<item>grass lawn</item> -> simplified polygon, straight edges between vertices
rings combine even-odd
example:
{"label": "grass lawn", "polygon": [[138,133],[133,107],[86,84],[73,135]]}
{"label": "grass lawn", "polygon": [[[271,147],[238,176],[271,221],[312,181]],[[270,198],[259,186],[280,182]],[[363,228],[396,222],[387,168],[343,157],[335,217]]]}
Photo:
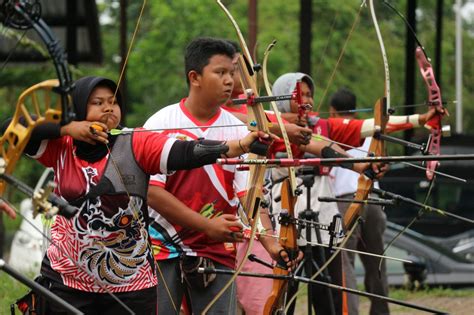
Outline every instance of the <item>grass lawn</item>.
{"label": "grass lawn", "polygon": [[[16,300],[20,298],[28,292],[30,288],[28,288],[4,272],[0,270],[0,314],[5,315],[10,313],[10,304],[15,303]],[[20,312],[17,310],[17,315]],[[32,275],[31,278],[35,278]]]}
{"label": "grass lawn", "polygon": [[[0,314],[3,315],[10,314],[10,304],[15,303],[15,301],[24,295],[29,291],[29,288],[25,286],[4,272],[5,271],[0,270]],[[4,215],[3,221],[5,230],[5,255],[4,259],[7,261],[11,241],[15,232],[19,227],[22,220],[18,214],[15,220],[10,219]],[[32,279],[36,276],[32,274],[28,277]],[[17,315],[20,312],[17,310]]]}
{"label": "grass lawn", "polygon": [[[438,288],[432,288],[415,292],[402,289],[398,289],[390,288],[390,297],[396,299],[445,311],[451,314],[462,315],[471,315],[474,308],[474,289],[460,289]],[[391,314],[402,314],[406,315],[417,314],[425,314],[422,312],[393,304],[389,304]],[[306,304],[306,288],[302,288],[298,300],[295,314],[302,315],[307,313]],[[359,315],[364,315],[369,314],[370,302],[366,297],[360,297]],[[363,288],[358,289],[363,290]]]}

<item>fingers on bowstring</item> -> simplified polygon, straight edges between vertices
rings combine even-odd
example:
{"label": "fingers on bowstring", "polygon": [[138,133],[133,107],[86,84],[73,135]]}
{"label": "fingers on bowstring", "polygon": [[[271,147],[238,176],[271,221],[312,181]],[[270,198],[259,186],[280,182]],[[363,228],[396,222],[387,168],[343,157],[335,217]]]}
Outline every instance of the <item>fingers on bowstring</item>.
{"label": "fingers on bowstring", "polygon": [[244,236],[242,232],[229,231],[230,241],[233,242],[242,242],[244,238]]}
{"label": "fingers on bowstring", "polygon": [[106,133],[107,127],[102,124],[103,123],[93,122],[89,127],[89,131],[93,139],[108,145],[109,142],[107,138],[108,138],[108,134]]}

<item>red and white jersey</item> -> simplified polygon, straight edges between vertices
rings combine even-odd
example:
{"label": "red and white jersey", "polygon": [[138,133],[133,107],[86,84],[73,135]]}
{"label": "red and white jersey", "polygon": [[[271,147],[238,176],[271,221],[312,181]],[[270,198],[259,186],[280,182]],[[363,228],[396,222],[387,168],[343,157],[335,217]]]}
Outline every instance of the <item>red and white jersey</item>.
{"label": "red and white jersey", "polygon": [[[210,218],[224,214],[236,214],[239,204],[239,198],[245,194],[248,172],[242,171],[237,171],[235,166],[214,164],[190,170],[181,170],[169,176],[157,175],[151,177],[150,185],[156,185],[164,188],[187,206],[202,215]],[[159,260],[174,258],[184,251],[188,255],[196,255],[210,258],[231,268],[235,267],[235,247],[233,243],[225,243],[212,241],[204,234],[193,230],[185,229],[169,222],[156,211],[150,208],[150,215],[155,221],[150,226],[149,230],[152,241],[155,258]],[[168,106],[151,116],[144,126],[146,129],[165,128],[195,128],[193,129],[180,129],[163,131],[167,136],[183,140],[194,140],[200,138],[211,140],[230,140],[242,138],[249,133],[245,126],[214,128],[199,128],[199,126],[224,126],[240,124],[242,123],[230,113],[220,108],[214,117],[205,123],[201,123],[194,118],[184,105],[185,98],[179,103]]]}
{"label": "red and white jersey", "polygon": [[[58,215],[51,229],[52,244],[47,251],[47,259],[43,265],[42,271],[69,287],[88,292],[105,292],[104,287],[111,292],[126,292],[144,289],[157,285],[157,279],[155,274],[147,229],[148,216],[146,202],[143,198],[135,196],[129,197],[125,194],[110,195],[104,194],[98,197],[88,199],[80,205],[78,213],[70,220]],[[98,184],[105,170],[110,154],[96,162],[92,163],[82,160],[76,156],[72,137],[66,136],[55,140],[43,141],[37,153],[34,157],[45,166],[54,168],[57,194],[70,202],[87,194],[92,187]],[[153,174],[159,172],[166,173],[169,150],[176,140],[154,133],[137,132],[133,135],[130,150],[138,164],[146,174]]]}
{"label": "red and white jersey", "polygon": [[328,127],[328,135],[329,139],[342,143],[355,147],[358,147],[362,145],[363,141],[361,138],[361,130],[364,120],[358,119],[331,118],[330,118],[327,119]]}

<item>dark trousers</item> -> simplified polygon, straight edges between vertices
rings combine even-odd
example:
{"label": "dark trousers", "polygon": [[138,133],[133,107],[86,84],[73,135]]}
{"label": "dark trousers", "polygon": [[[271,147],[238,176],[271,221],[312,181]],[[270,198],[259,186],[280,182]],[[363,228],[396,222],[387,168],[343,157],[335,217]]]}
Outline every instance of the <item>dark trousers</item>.
{"label": "dark trousers", "polygon": [[[386,215],[381,206],[375,205],[365,205],[362,213],[363,223],[359,225],[351,236],[346,244],[346,248],[378,254],[382,254],[384,249],[384,243],[383,236],[386,226]],[[385,260],[382,260],[381,270],[379,275],[379,266],[380,258],[366,255],[359,255],[365,271],[364,284],[367,292],[384,296],[388,296],[388,285]],[[357,282],[354,268],[355,260],[355,253],[348,252],[344,252],[343,257],[343,264],[345,273],[345,277],[347,287],[357,289]],[[371,298],[370,315],[385,315],[390,314],[388,303],[382,300]],[[349,315],[358,315],[359,299],[358,295],[348,294],[348,303]],[[348,203],[338,203],[339,210],[343,216],[348,208]],[[353,195],[339,196],[342,198],[352,198]]]}
{"label": "dark trousers", "polygon": [[[173,259],[163,260],[157,261],[158,289],[158,311],[159,315],[166,314],[179,314],[183,298],[186,298],[193,314],[201,314],[204,309],[229,280],[232,276],[219,273],[209,286],[204,289],[190,286],[182,278],[178,257]],[[209,310],[208,314],[218,314],[227,315],[236,313],[236,287],[234,282],[216,302]],[[216,268],[230,270],[231,268],[214,262]]]}
{"label": "dark trousers", "polygon": [[[63,299],[87,315],[104,315],[131,314],[127,310],[116,301],[113,297],[106,293],[94,293],[77,290],[56,282],[50,282],[49,287],[50,291]],[[113,294],[136,314],[153,315],[157,315],[157,302],[156,304],[157,295],[156,286],[143,290],[119,293]],[[52,303],[46,303],[46,307],[43,314],[52,315],[63,315],[68,313]]]}
{"label": "dark trousers", "polygon": [[[331,306],[329,303],[328,292],[331,292],[334,304],[335,312],[336,315],[342,315],[342,292],[337,290],[329,290],[325,287],[313,284],[311,294],[312,292],[311,300],[314,312],[317,314],[331,314]],[[331,279],[331,283],[338,285],[342,285],[342,267],[341,254],[339,253],[333,261],[329,265],[327,270]],[[323,263],[320,256],[320,248],[312,245],[312,258],[316,261],[318,266],[322,266]],[[289,285],[288,292],[288,297],[291,298],[298,289],[298,282],[293,282]],[[296,306],[296,299],[290,307],[287,314],[290,315],[294,314],[295,304]],[[332,254],[325,248],[325,255],[328,259]],[[313,267],[312,274],[307,277],[311,277],[317,270]],[[299,273],[304,272],[304,268],[302,265]],[[321,281],[321,275],[314,279]],[[305,247],[300,247],[301,251],[305,252]]]}

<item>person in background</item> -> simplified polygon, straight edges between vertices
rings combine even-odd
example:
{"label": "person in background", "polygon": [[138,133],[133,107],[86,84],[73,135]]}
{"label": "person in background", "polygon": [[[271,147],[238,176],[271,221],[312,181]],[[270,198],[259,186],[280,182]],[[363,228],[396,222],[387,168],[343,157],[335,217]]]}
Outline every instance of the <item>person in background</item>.
{"label": "person in background", "polygon": [[[346,248],[361,251],[378,254],[382,254],[384,249],[384,243],[383,236],[386,226],[386,215],[382,206],[378,205],[369,204],[364,206],[362,214],[363,222],[351,236],[346,244]],[[379,264],[380,258],[366,255],[358,255],[361,261],[365,271],[364,281],[365,289],[368,292],[384,296],[388,296],[388,285],[385,260],[383,260],[379,274]],[[352,111],[356,109],[356,97],[350,90],[343,88],[332,95],[330,99],[330,114],[332,118],[355,119],[357,115]],[[331,171],[330,176],[332,180],[333,188],[336,197],[341,198],[352,199],[357,189],[358,175],[354,173],[338,167],[334,167]],[[350,288],[357,289],[357,282],[354,268],[355,262],[355,253],[351,252],[343,252],[343,258],[344,274],[346,286]],[[370,315],[380,315],[389,314],[389,307],[386,301],[378,299],[371,299]],[[356,157],[361,157],[366,156],[370,146],[371,137],[367,137],[362,146],[358,148],[349,150],[348,153]],[[359,307],[359,297],[356,295],[348,294],[348,309],[350,315],[357,315]],[[345,214],[350,204],[339,202],[337,204],[342,215]],[[373,184],[378,187],[378,181]]]}

